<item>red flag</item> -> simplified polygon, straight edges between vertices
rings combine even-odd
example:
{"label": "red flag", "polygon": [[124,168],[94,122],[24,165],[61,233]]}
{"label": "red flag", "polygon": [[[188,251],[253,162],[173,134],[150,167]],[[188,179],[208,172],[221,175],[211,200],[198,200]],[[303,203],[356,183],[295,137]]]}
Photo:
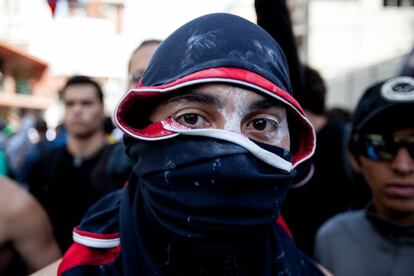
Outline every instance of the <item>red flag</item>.
{"label": "red flag", "polygon": [[47,0],[49,6],[52,12],[52,15],[56,14],[55,13],[56,5],[58,0]]}

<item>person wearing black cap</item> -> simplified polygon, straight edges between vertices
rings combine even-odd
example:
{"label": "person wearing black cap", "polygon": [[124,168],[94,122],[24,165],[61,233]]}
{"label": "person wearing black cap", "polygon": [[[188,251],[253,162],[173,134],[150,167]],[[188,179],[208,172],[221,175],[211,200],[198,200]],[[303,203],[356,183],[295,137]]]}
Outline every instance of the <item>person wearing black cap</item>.
{"label": "person wearing black cap", "polygon": [[275,222],[279,215],[283,200],[294,175],[295,167],[312,155],[315,146],[314,131],[300,106],[293,97],[285,58],[277,42],[260,27],[240,17],[224,13],[216,13],[199,17],[182,26],[161,43],[139,83],[122,98],[115,111],[115,123],[125,134],[126,153],[135,160],[136,164],[125,188],[107,196],[91,208],[73,234],[75,242],[65,255],[59,266],[58,275],[319,275],[323,275],[322,268],[298,250],[284,228]]}
{"label": "person wearing black cap", "polygon": [[319,229],[316,239],[316,258],[336,275],[395,275],[402,276],[414,274],[414,197],[414,77],[395,77],[374,85],[368,89],[362,97],[353,115],[353,123],[349,150],[351,154],[351,162],[353,166],[365,179],[372,193],[372,202],[363,210],[340,214],[327,222]]}

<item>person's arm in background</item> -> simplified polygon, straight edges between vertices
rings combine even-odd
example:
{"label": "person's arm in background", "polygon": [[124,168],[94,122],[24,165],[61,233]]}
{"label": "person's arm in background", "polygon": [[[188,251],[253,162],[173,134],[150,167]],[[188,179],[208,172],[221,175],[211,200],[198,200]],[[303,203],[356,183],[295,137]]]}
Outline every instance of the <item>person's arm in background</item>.
{"label": "person's arm in background", "polygon": [[287,59],[289,69],[290,79],[294,93],[296,97],[300,96],[300,92],[302,88],[302,73],[301,64],[294,36],[292,24],[288,8],[287,7],[286,0],[255,0],[255,7],[257,18],[257,24],[267,31],[280,45]]}
{"label": "person's arm in background", "polygon": [[[53,262],[61,256],[60,250],[53,236],[51,226],[47,215],[43,208],[35,199],[35,198],[22,188],[15,182],[7,178],[0,178],[0,185],[8,185],[7,191],[3,190],[9,195],[3,194],[1,205],[8,205],[2,210],[6,210],[7,215],[3,219],[6,230],[8,240],[11,241],[15,249],[24,260],[27,265],[29,271],[35,271]],[[4,201],[8,197],[7,203]]]}

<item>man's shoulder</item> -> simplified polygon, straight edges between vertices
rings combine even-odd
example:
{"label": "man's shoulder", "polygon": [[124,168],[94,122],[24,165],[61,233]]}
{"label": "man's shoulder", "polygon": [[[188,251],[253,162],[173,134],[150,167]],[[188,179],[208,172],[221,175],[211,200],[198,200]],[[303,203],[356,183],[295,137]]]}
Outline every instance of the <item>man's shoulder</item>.
{"label": "man's shoulder", "polygon": [[34,161],[35,163],[39,163],[50,164],[49,162],[53,161],[67,153],[66,145],[60,145],[56,146],[50,146],[39,149],[39,154],[38,152],[37,157]]}
{"label": "man's shoulder", "polygon": [[125,146],[122,141],[117,143],[111,144],[109,149],[110,153],[107,157],[106,170],[112,175],[117,177],[122,183],[126,181],[132,170],[136,162],[128,156],[125,151]]}
{"label": "man's shoulder", "polygon": [[111,156],[111,157],[114,156],[125,155],[125,145],[121,142],[117,142],[115,143],[109,144],[109,143],[105,145],[102,149],[102,150],[108,157]]}
{"label": "man's shoulder", "polygon": [[318,230],[315,237],[315,258],[332,271],[335,273],[336,265],[343,263],[335,252],[339,249],[341,249],[341,256],[345,259],[352,255],[355,250],[355,246],[363,243],[364,233],[360,232],[361,224],[366,224],[366,220],[363,210],[357,211],[342,213],[337,215],[325,222]]}
{"label": "man's shoulder", "polygon": [[353,211],[341,213],[335,216],[328,220],[320,227],[318,231],[317,236],[335,236],[341,233],[349,233],[353,232],[361,227],[366,223],[365,210],[359,210],[357,211]]}
{"label": "man's shoulder", "polygon": [[101,151],[104,152],[112,153],[114,151],[120,150],[119,149],[124,147],[122,143],[118,142],[115,143],[107,143],[102,147]]}

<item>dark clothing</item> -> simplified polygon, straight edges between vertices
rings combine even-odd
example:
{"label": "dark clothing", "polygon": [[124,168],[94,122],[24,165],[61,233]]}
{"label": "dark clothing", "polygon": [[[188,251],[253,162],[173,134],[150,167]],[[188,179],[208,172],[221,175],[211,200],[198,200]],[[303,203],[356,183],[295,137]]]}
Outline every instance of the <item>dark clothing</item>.
{"label": "dark clothing", "polygon": [[[254,275],[278,275],[282,272],[292,275],[323,275],[314,262],[299,252],[283,227],[274,223],[293,173],[279,171],[261,162],[245,149],[235,144],[209,138],[197,137],[191,138],[183,137],[174,139],[173,143],[164,140],[159,142],[137,141],[127,146],[127,152],[139,162],[129,179],[128,186],[105,197],[91,208],[75,232],[75,243],[65,255],[59,269],[59,275]],[[268,145],[268,149],[289,160],[291,154],[280,148]],[[157,155],[151,154],[156,149]]]}
{"label": "dark clothing", "polygon": [[62,250],[66,250],[72,242],[72,231],[74,226],[78,225],[86,210],[102,196],[114,190],[123,186],[124,180],[108,173],[106,169],[107,160],[112,150],[113,145],[107,145],[94,155],[84,160],[76,159],[70,154],[65,146],[58,148],[50,148],[33,164],[31,172],[28,177],[29,190],[40,202],[44,207],[49,216],[52,224],[55,237]]}
{"label": "dark clothing", "polygon": [[344,125],[336,123],[332,121],[328,121],[326,125],[317,133],[317,149],[313,157],[306,162],[298,167],[298,171],[305,171],[306,175],[309,171],[309,167],[313,166],[314,173],[308,181],[303,186],[290,189],[282,210],[282,214],[291,230],[298,247],[302,250],[309,256],[313,256],[314,237],[319,226],[329,218],[337,214],[352,209],[350,193],[351,189],[348,172],[346,157],[346,138]]}
{"label": "dark clothing", "polygon": [[108,159],[107,167],[106,167],[109,172],[118,176],[122,179],[127,179],[131,172],[136,162],[126,155],[125,150],[125,146],[121,138],[121,141],[116,142],[113,147],[113,149]]}
{"label": "dark clothing", "polygon": [[[250,152],[237,144],[204,137],[177,137],[172,141],[162,141],[156,142],[138,141],[127,144],[128,154],[139,162],[129,180],[128,188],[121,202],[120,217],[121,243],[122,252],[128,253],[123,256],[124,270],[125,275],[204,275],[274,275],[275,271],[295,270],[302,257],[286,234],[279,226],[273,231],[272,227],[279,211],[292,177],[292,173],[278,170],[254,158]],[[268,146],[267,149],[287,160],[292,159],[289,152],[277,147]],[[286,255],[280,260],[274,259],[282,253]],[[285,246],[284,242],[293,247]],[[157,154],[151,154],[156,150]]]}
{"label": "dark clothing", "polygon": [[[212,275],[268,275],[259,268],[267,261],[264,255],[260,251],[245,256],[240,260],[249,261],[239,265],[244,273],[238,274],[225,274],[221,271],[217,271],[217,263],[221,261],[221,269],[233,265],[239,256],[223,259],[214,256],[216,251],[212,251],[210,256],[200,258],[192,252],[185,258],[174,258],[174,253],[183,249],[188,249],[184,243],[170,245],[168,250],[163,250],[158,252],[157,258],[166,258],[158,267],[165,271],[159,274],[147,273],[128,274],[124,271],[126,256],[126,248],[121,250],[120,239],[126,234],[119,230],[120,217],[126,220],[132,218],[121,211],[127,202],[128,195],[127,188],[112,193],[103,198],[88,211],[79,228],[74,231],[83,236],[67,251],[60,265],[58,275],[67,276],[87,275],[92,276],[97,275],[101,276],[106,275]],[[284,270],[270,275],[282,275],[280,272],[285,272],[289,275],[322,275],[314,262],[296,250],[291,240],[281,226],[274,225],[274,234],[269,242],[263,243],[263,248],[267,247],[271,251],[276,247],[285,249],[277,255],[275,260],[274,269],[278,269],[281,263],[290,261],[289,266]],[[155,239],[163,239],[162,236],[154,236],[154,233],[145,233],[151,240],[146,237],[137,241],[141,252],[147,252],[152,248],[147,244],[153,244]],[[171,273],[165,273],[170,263],[168,262],[179,262],[187,268],[188,273],[175,271]],[[149,262],[155,261],[147,255],[128,260],[142,266],[139,260]],[[87,241],[88,237],[93,237],[96,243],[96,236],[101,244],[90,245]],[[295,258],[286,256],[295,251]],[[199,271],[202,264],[207,265],[204,270]],[[157,248],[153,248],[151,252],[157,252]]]}

